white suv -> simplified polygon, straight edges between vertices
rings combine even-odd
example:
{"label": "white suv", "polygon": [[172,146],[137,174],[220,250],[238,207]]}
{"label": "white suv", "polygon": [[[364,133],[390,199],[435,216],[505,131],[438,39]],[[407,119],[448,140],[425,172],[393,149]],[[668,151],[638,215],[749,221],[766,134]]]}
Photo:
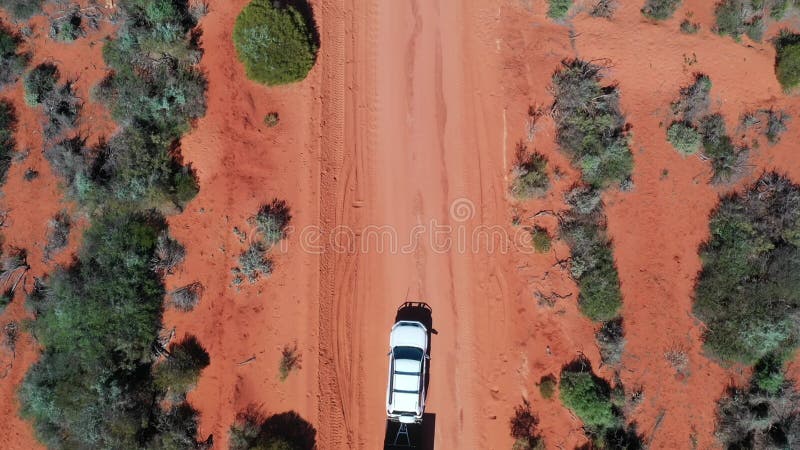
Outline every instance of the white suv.
{"label": "white suv", "polygon": [[397,321],[390,332],[389,373],[389,382],[387,392],[387,413],[389,420],[397,421],[403,423],[418,423],[422,421],[425,403],[425,383],[428,367],[428,331],[422,323],[415,321]]}

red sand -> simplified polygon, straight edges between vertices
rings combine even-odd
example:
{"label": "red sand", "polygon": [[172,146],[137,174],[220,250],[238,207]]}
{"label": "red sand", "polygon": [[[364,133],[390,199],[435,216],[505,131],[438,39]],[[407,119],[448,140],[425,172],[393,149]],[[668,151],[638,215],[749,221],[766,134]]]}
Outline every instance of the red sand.
{"label": "red sand", "polygon": [[[510,449],[508,420],[523,398],[530,398],[549,448],[571,448],[585,442],[579,421],[556,400],[541,399],[536,383],[579,355],[587,356],[601,375],[611,377],[611,370],[601,367],[592,324],[575,308],[575,286],[555,264],[569,253],[560,241],[548,255],[486,250],[440,252],[426,240],[407,252],[338,252],[328,243],[322,256],[302,249],[301,239],[319,235],[324,243],[344,226],[368,235],[364,227],[391,225],[404,245],[417,225],[449,225],[469,236],[479,226],[494,226],[513,234],[512,217],[518,214],[525,226],[540,224],[555,232],[555,218],[535,212],[563,207],[561,196],[579,176],[553,144],[553,123],[545,118],[529,148],[545,153],[565,174],[543,199],[517,203],[506,194],[517,141],[526,140],[525,115],[530,104],[550,105],[549,81],[561,58],[606,59],[608,82],[619,82],[623,109],[633,127],[634,191],[604,194],[622,285],[627,342],[621,376],[627,388],[642,387],[645,401],[630,417],[654,448],[691,448],[692,435],[700,448],[714,447],[714,405],[729,380],[743,380],[747,371],[723,368],[701,355],[701,326],[691,315],[692,284],[700,265],[696,247],[707,237],[707,221],[718,195],[751,181],[765,169],[777,168],[800,182],[800,164],[790,146],[800,138],[798,101],[782,94],[773,74],[774,49],[768,44],[739,43],[711,34],[713,2],[686,0],[674,19],[656,25],[642,18],[637,2],[622,2],[612,22],[579,14],[566,26],[546,19],[544,2],[494,0],[438,1],[314,0],[322,44],[317,65],[304,82],[272,89],[247,81],[230,41],[233,21],[247,0],[216,1],[201,23],[205,53],[201,66],[209,76],[208,113],[183,142],[183,157],[197,169],[202,190],[185,212],[170,218],[172,234],[187,246],[187,261],[167,282],[169,289],[198,279],[206,293],[193,313],[167,312],[166,327],[176,327],[177,335],[196,334],[212,358],[189,399],[201,412],[201,438],[213,432],[217,448],[227,448],[227,431],[236,412],[252,402],[270,413],[294,409],[317,427],[319,449],[378,448],[383,437],[387,336],[396,309],[404,300],[426,300],[433,308],[434,329],[428,412],[436,414],[436,448]],[[708,163],[679,156],[664,139],[670,103],[697,70],[709,74],[713,82],[714,107],[724,113],[732,131],[744,110],[773,106],[789,111],[795,119],[778,146],[763,146],[751,156],[752,171],[733,186],[710,187]],[[5,190],[13,224],[4,233],[10,242],[29,247],[36,274],[46,219],[58,208],[58,193],[42,157],[35,151],[26,163],[14,166]],[[272,278],[232,288],[230,271],[244,246],[232,232],[234,226],[250,232],[246,219],[275,196],[291,205],[294,229],[285,249],[277,252]],[[0,431],[0,440],[18,448],[32,447],[30,427],[16,417],[12,391],[35,356],[29,337],[23,338],[11,377],[1,382],[0,412],[13,426]],[[303,366],[283,383],[277,378],[281,347],[297,342]],[[670,348],[685,348],[690,356],[689,376],[678,377],[662,355]],[[677,26],[688,10],[704,28],[695,36],[680,35]],[[537,306],[536,291],[574,295],[549,308]],[[21,181],[23,166],[35,163],[43,176],[29,186]],[[268,129],[261,120],[268,111],[280,112],[280,125]],[[2,317],[23,315],[20,298]],[[20,141],[37,148],[36,136],[23,133]],[[37,54],[58,47],[36,40]],[[41,197],[32,210],[26,198]],[[798,363],[789,368],[798,379]]]}

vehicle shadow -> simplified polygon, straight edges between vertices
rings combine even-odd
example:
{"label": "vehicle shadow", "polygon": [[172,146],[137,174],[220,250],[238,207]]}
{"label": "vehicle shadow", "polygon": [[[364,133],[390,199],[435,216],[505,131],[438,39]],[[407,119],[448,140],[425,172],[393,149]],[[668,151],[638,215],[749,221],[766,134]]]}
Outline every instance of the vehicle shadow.
{"label": "vehicle shadow", "polygon": [[400,423],[387,420],[384,444],[384,450],[399,450],[412,448],[422,450],[434,450],[436,414],[430,413],[424,413],[422,423],[416,424],[408,424],[406,429],[407,433],[402,433],[400,429]]}

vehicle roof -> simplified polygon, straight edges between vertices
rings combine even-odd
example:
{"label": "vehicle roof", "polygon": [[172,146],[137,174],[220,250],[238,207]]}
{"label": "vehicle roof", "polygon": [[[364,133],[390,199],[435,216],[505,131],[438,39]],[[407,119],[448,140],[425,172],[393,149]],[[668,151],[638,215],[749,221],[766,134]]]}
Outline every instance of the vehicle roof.
{"label": "vehicle roof", "polygon": [[419,348],[426,352],[427,350],[427,329],[420,322],[410,321],[398,321],[392,328],[390,336],[390,344],[391,348],[403,346],[407,346]]}
{"label": "vehicle roof", "polygon": [[389,408],[396,412],[406,412],[417,413],[419,405],[419,398],[421,387],[421,380],[422,362],[418,361],[402,359],[399,359],[394,361],[391,403]]}

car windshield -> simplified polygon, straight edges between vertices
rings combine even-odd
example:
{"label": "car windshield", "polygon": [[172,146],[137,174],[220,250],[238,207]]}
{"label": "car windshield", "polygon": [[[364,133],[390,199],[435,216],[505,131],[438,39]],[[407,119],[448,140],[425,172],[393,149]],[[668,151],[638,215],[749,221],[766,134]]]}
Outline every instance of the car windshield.
{"label": "car windshield", "polygon": [[394,358],[397,360],[405,359],[406,360],[410,360],[421,361],[423,356],[422,350],[415,347],[402,346],[400,347],[394,347]]}

